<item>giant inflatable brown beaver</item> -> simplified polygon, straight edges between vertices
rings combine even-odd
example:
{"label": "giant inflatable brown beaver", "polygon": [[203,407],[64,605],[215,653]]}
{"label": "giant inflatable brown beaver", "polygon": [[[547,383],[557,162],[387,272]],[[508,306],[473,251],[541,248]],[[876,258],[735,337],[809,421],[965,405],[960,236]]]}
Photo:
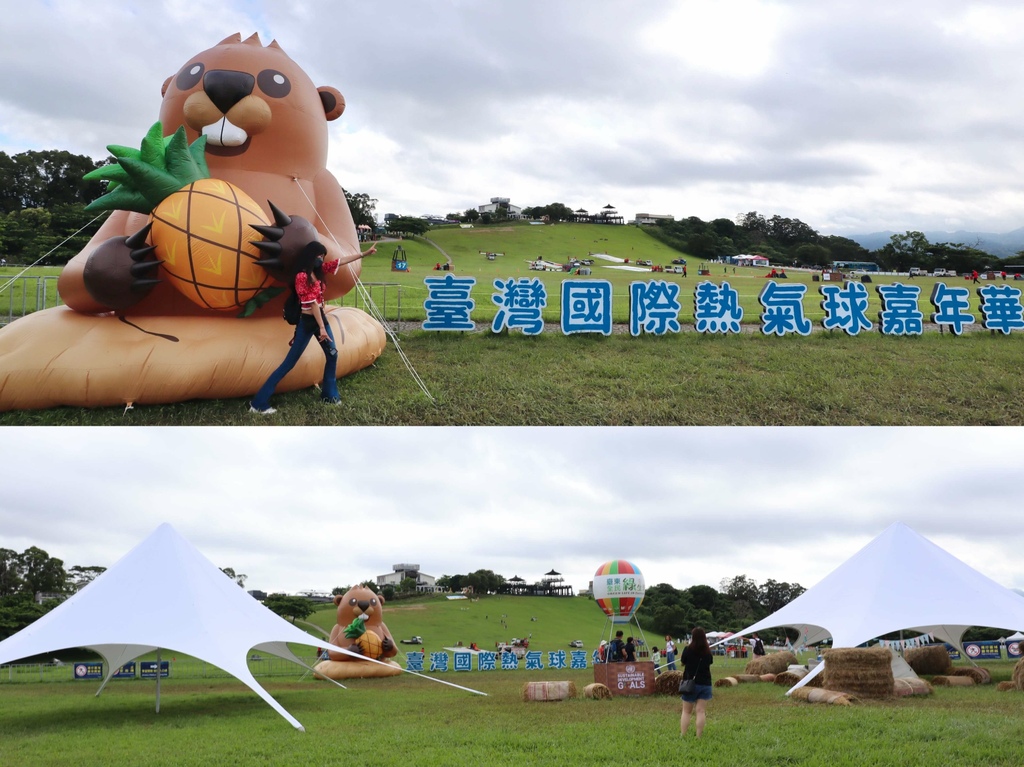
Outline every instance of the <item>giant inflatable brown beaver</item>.
{"label": "giant inflatable brown beaver", "polygon": [[[84,406],[174,402],[195,399],[251,396],[284,356],[292,329],[280,319],[285,292],[268,291],[243,312],[203,303],[174,285],[167,266],[151,256],[147,214],[117,209],[62,272],[58,285],[64,306],[28,315],[0,331],[0,409],[41,408],[64,404]],[[327,122],[341,116],[346,103],[337,88],[316,86],[275,41],[264,47],[256,34],[244,41],[236,34],[194,57],[164,82],[160,119],[165,136],[183,126],[189,142],[205,135],[205,161],[211,176],[241,189],[262,208],[267,239],[261,254],[269,288],[287,284],[289,264],[303,245],[316,238],[326,245],[328,260],[358,254],[360,243],[340,184],[326,168],[328,141]],[[328,314],[338,344],[338,377],[369,366],[382,352],[385,344],[384,328],[360,310],[330,306]],[[318,383],[323,367],[321,351],[313,344],[277,390],[286,392]],[[354,261],[326,279],[328,300],[348,293],[358,281],[360,261]]]}

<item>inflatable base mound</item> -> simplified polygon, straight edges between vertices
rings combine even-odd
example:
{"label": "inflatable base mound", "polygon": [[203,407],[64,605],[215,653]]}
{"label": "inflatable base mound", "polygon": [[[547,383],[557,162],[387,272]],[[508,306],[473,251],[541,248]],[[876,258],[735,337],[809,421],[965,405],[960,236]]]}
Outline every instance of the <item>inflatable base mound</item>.
{"label": "inflatable base mound", "polygon": [[[196,399],[222,399],[252,396],[285,358],[294,329],[279,317],[211,317],[85,315],[62,306],[29,314],[0,330],[0,411],[68,406],[93,407],[175,403]],[[339,378],[372,365],[386,347],[384,327],[359,308],[328,306],[327,314],[338,350],[337,374]],[[276,388],[278,393],[308,388],[321,382],[325,356],[316,341],[310,343],[295,367]]]}
{"label": "inflatable base mound", "polygon": [[318,677],[329,678],[335,680],[358,678],[368,678],[396,676],[403,673],[402,668],[393,661],[384,661],[376,663],[355,660],[353,661],[336,661],[326,660],[320,662],[314,667],[314,671]]}

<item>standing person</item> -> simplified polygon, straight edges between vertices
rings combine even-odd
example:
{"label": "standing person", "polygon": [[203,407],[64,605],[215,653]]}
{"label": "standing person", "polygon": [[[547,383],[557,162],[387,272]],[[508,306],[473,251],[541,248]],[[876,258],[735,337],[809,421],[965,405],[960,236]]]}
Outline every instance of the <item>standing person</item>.
{"label": "standing person", "polygon": [[611,641],[606,649],[606,656],[609,662],[621,662],[624,658],[624,649],[625,645],[623,639],[623,631],[620,630],[615,633],[615,638]]}
{"label": "standing person", "polygon": [[713,663],[713,655],[709,646],[704,629],[700,627],[694,627],[689,644],[682,651],[680,658],[684,668],[683,679],[694,679],[696,684],[694,692],[682,694],[682,710],[680,724],[681,735],[685,735],[689,727],[691,717],[696,709],[695,726],[696,737],[701,738],[705,726],[707,701],[712,700],[712,680],[710,667]]}
{"label": "standing person", "polygon": [[316,337],[325,355],[324,376],[321,385],[321,400],[327,404],[340,404],[336,381],[337,351],[332,332],[324,314],[324,272],[336,273],[341,266],[376,252],[375,246],[344,261],[337,259],[325,264],[323,258],[327,251],[322,243],[314,240],[306,245],[300,252],[295,264],[296,270],[293,286],[301,304],[302,313],[288,352],[284,360],[268,378],[250,402],[250,412],[269,416],[277,411],[270,404],[270,399],[279,383],[296,364],[312,338]]}
{"label": "standing person", "polygon": [[762,641],[756,633],[752,637],[752,652],[754,656],[764,656],[766,653]]}
{"label": "standing person", "polygon": [[667,670],[676,671],[676,666],[675,662],[676,658],[675,647],[674,643],[670,635],[665,635],[665,655]]}
{"label": "standing person", "polygon": [[625,662],[635,662],[636,658],[636,645],[634,639],[631,635],[627,639],[623,649],[624,655]]}
{"label": "standing person", "polygon": [[651,660],[654,664],[656,676],[660,674],[660,669],[661,655],[658,646],[652,646],[651,651]]}

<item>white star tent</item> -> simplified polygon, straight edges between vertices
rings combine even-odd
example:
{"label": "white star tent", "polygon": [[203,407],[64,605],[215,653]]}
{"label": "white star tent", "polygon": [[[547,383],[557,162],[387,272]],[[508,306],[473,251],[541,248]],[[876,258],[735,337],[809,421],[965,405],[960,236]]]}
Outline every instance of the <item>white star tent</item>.
{"label": "white star tent", "polygon": [[246,663],[250,650],[268,653],[310,668],[290,650],[287,643],[327,647],[349,654],[353,653],[316,639],[261,605],[168,525],[164,524],[85,588],[29,626],[0,643],[0,665],[37,654],[70,647],[85,647],[101,655],[106,663],[105,684],[122,665],[148,653],[167,648],[200,659],[225,670],[243,682],[300,731],[304,729],[253,677]]}
{"label": "white star tent", "polygon": [[[834,647],[855,647],[883,635],[902,630],[919,631],[959,647],[964,633],[972,626],[1000,628],[1024,627],[1024,598],[983,575],[900,522],[896,522],[816,585],[771,615],[734,635],[739,636],[778,627],[788,627],[800,632],[800,644],[811,645],[831,637]],[[801,683],[805,683],[815,674],[809,674]]]}

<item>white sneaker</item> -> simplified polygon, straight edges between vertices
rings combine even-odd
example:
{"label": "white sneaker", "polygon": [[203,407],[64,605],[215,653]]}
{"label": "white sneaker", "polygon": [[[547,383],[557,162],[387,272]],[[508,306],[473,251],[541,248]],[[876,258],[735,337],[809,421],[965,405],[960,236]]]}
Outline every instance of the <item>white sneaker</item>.
{"label": "white sneaker", "polygon": [[277,411],[274,407],[269,407],[263,410],[260,410],[250,405],[249,412],[260,415],[271,415],[276,413]]}

